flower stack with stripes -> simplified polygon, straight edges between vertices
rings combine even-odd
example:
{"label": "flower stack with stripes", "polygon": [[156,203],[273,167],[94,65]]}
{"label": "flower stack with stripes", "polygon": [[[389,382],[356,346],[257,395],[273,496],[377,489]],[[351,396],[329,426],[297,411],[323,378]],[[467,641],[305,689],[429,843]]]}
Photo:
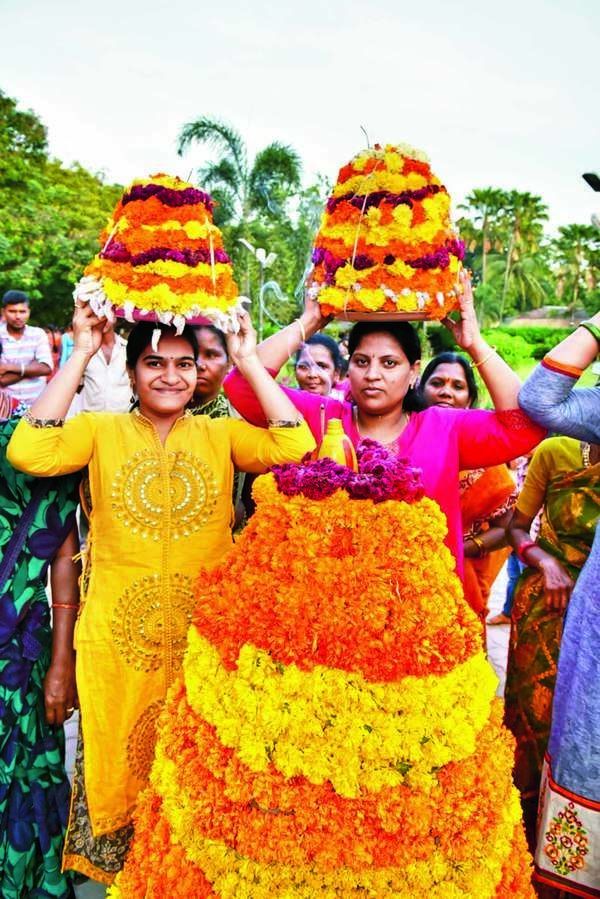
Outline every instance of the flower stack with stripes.
{"label": "flower stack with stripes", "polygon": [[364,477],[337,473],[319,463],[285,466],[256,481],[257,511],[225,563],[200,577],[182,682],[172,689],[159,722],[157,750],[149,787],[140,798],[133,847],[111,897],[307,897],[363,897],[451,899],[533,898],[518,795],[511,781],[513,740],[502,726],[502,703],[495,697],[496,679],[482,651],[478,621],[464,600],[450,552],[444,547],[445,521],[436,503],[423,497],[412,470],[383,473],[393,499],[382,496],[381,477],[372,499]]}
{"label": "flower stack with stripes", "polygon": [[114,312],[130,320],[152,320],[174,325],[180,333],[185,324],[210,320],[225,330],[230,329],[241,306],[238,288],[233,278],[231,261],[223,248],[221,233],[212,221],[213,201],[209,195],[176,177],[160,174],[145,180],[137,180],[125,191],[100,239],[102,248],[87,268],[75,291],[76,299],[89,301],[97,314],[111,318]]}
{"label": "flower stack with stripes", "polygon": [[317,297],[325,314],[342,314],[354,318],[370,313],[402,315],[407,318],[441,319],[457,306],[459,287],[458,275],[464,255],[464,245],[450,223],[450,198],[445,188],[433,174],[425,154],[406,145],[381,147],[376,145],[356,155],[351,162],[340,170],[332,195],[328,200],[313,251],[312,297]]}

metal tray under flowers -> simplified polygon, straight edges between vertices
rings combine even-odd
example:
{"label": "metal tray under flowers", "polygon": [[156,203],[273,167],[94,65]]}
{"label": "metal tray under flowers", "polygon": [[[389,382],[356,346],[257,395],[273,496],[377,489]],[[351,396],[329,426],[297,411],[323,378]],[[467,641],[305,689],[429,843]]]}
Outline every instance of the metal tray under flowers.
{"label": "metal tray under flowers", "polygon": [[369,312],[365,311],[345,310],[341,310],[338,312],[333,313],[336,320],[352,322],[377,321],[439,321],[448,314],[434,316],[430,314],[425,310],[410,312],[378,311]]}

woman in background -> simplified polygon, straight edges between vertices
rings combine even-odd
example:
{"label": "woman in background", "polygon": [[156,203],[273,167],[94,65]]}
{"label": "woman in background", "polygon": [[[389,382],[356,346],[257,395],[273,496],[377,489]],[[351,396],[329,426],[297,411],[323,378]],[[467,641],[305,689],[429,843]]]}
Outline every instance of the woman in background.
{"label": "woman in background", "polygon": [[[69,812],[70,788],[64,765],[65,746],[63,724],[76,707],[75,662],[73,650],[69,648],[78,609],[80,565],[72,560],[79,550],[75,516],[78,499],[78,476],[37,479],[16,471],[7,461],[5,449],[20,419],[5,417],[12,405],[0,391],[0,542],[0,895],[5,899],[21,899],[26,896],[67,898],[73,895],[69,876],[61,873],[62,853]],[[50,565],[52,594],[52,626],[46,586],[46,573]]]}
{"label": "woman in background", "polygon": [[[555,437],[542,442],[534,454],[510,526],[510,538],[519,555],[526,551],[527,565],[517,583],[513,608],[505,694],[505,721],[517,740],[514,777],[521,794],[527,836],[531,851],[535,852],[535,830],[541,775],[550,729],[552,703],[564,614],[575,583],[590,553],[600,510],[600,447],[564,437]],[[530,532],[533,521],[543,508],[541,530],[533,547]]]}
{"label": "woman in background", "polygon": [[[553,706],[551,731],[542,781],[536,855],[536,875],[544,883],[584,896],[598,896],[600,892],[600,866],[597,859],[600,848],[600,651],[600,531],[597,527],[589,557],[582,570],[570,599],[561,644]],[[596,313],[551,351],[523,385],[519,400],[525,410],[548,429],[591,444],[600,444],[600,391],[599,387],[575,389],[576,381],[600,351],[600,313]],[[538,551],[533,541],[521,546],[521,557],[528,563]]]}
{"label": "woman in background", "polygon": [[[463,548],[465,559],[464,581],[465,597],[482,622],[482,631],[485,643],[485,620],[488,610],[487,606],[492,586],[511,550],[500,548],[506,546],[506,530],[516,498],[514,481],[506,465],[497,465],[485,468],[478,468],[460,473],[461,507],[464,539]],[[434,357],[427,365],[420,380],[419,391],[425,407],[435,406],[454,409],[471,409],[477,406],[478,392],[471,364],[465,357],[457,353],[445,352]],[[483,365],[482,377],[492,395],[496,386],[489,381],[489,374]]]}

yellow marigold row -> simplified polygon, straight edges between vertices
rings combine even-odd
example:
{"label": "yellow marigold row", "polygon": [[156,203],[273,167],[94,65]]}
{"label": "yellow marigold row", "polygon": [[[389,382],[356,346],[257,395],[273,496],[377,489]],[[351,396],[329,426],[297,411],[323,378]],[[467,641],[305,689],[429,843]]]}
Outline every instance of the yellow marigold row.
{"label": "yellow marigold row", "polygon": [[[360,220],[359,237],[372,246],[386,247],[396,240],[408,245],[433,242],[437,238],[445,239],[448,235],[450,199],[446,193],[440,193],[421,201],[427,219],[420,224],[413,225],[413,214],[411,209],[404,205],[397,206],[392,213],[392,222],[381,224],[382,210],[373,206]],[[358,221],[345,221],[335,214],[325,213],[320,229],[320,243],[323,244],[323,238],[343,241],[348,247],[353,247],[357,234]]]}
{"label": "yellow marigold row", "polygon": [[428,179],[418,172],[411,172],[406,175],[398,173],[392,169],[384,167],[385,163],[383,161],[381,167],[368,173],[352,177],[341,183],[337,183],[332,193],[333,197],[352,192],[359,196],[365,195],[377,191],[385,190],[394,193],[400,193],[407,190],[416,190],[426,186],[430,183],[439,185],[440,181],[435,176]]}
{"label": "yellow marigold row", "polygon": [[383,309],[403,313],[418,313],[426,310],[429,318],[443,318],[456,304],[456,293],[441,294],[445,300],[441,303],[430,296],[425,304],[422,296],[412,292],[396,295],[394,299],[390,299],[382,289],[373,290],[362,288],[358,294],[347,288],[327,287],[319,292],[318,297],[319,303],[323,308],[341,311],[360,309],[369,312],[375,312]]}
{"label": "yellow marigold row", "polygon": [[487,722],[498,681],[482,651],[444,676],[408,677],[397,683],[373,683],[360,674],[319,666],[305,672],[293,664],[285,666],[274,662],[269,653],[246,644],[240,652],[236,670],[228,671],[221,662],[218,650],[192,628],[184,665],[185,677],[191,707],[214,728],[224,746],[235,749],[239,759],[253,771],[264,771],[270,763],[287,778],[301,775],[317,785],[329,780],[340,796],[358,797],[365,788],[372,792],[403,784],[426,791],[437,784],[437,769],[451,762],[460,760],[474,753],[478,734]]}
{"label": "yellow marigold row", "polygon": [[[231,265],[227,263],[216,263],[212,266],[208,263],[200,263],[195,266],[191,267],[185,263],[167,260],[157,260],[143,265],[136,265],[134,271],[139,274],[147,274],[175,279],[181,279],[191,276],[210,278],[231,274]],[[123,264],[123,272],[131,272],[131,266],[129,262]]]}
{"label": "yellow marigold row", "polygon": [[233,283],[233,296],[219,296],[200,290],[193,293],[174,293],[168,285],[163,283],[158,283],[145,292],[132,289],[126,284],[118,282],[108,278],[103,278],[103,287],[107,296],[115,305],[124,307],[126,303],[141,310],[160,311],[170,308],[175,314],[188,315],[210,315],[213,311],[218,313],[227,312],[232,308],[232,301],[239,294]]}
{"label": "yellow marigold row", "polygon": [[[207,239],[210,234],[221,236],[215,226],[208,222],[192,221],[181,222],[174,219],[152,225],[148,224],[140,225],[141,229],[149,234],[157,233],[157,244],[160,244],[160,232],[184,232],[186,236],[192,239]],[[127,236],[137,237],[138,232],[138,226],[132,227],[125,212],[118,221],[116,225],[115,235],[127,242]],[[106,234],[107,239],[111,231]],[[221,245],[221,239],[218,244]]]}
{"label": "yellow marigold row", "polygon": [[[347,288],[351,287],[356,283],[361,283],[369,275],[379,267],[375,266],[370,268],[361,270],[356,270],[352,265],[347,265],[337,270],[335,277],[335,282],[337,287]],[[408,281],[415,279],[423,280],[423,276],[422,272],[407,265],[400,260],[396,260],[392,265],[384,267],[380,265],[379,270],[382,280],[386,278],[386,275],[394,276],[394,279],[400,277]],[[456,257],[452,256],[447,271],[454,273],[458,272],[460,265],[459,261]]]}

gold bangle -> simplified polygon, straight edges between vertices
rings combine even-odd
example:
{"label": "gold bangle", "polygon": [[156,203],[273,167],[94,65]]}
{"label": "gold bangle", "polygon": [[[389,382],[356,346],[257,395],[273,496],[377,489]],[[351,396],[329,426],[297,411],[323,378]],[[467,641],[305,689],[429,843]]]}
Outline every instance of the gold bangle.
{"label": "gold bangle", "polygon": [[79,604],[56,603],[52,603],[52,609],[64,609],[79,610]]}
{"label": "gold bangle", "polygon": [[469,539],[474,543],[477,548],[478,552],[478,558],[484,557],[488,552],[482,540],[474,535],[469,535],[468,539]]}
{"label": "gold bangle", "polygon": [[64,419],[52,419],[38,418],[33,415],[31,411],[27,411],[23,417],[23,418],[32,428],[59,428],[63,426],[65,421]]}
{"label": "gold bangle", "polygon": [[295,428],[300,426],[304,421],[303,417],[293,420],[282,420],[268,419],[268,425],[269,429],[274,428]]}
{"label": "gold bangle", "polygon": [[306,332],[303,324],[300,318],[296,320],[298,324],[300,329],[301,338],[303,343],[306,343]]}
{"label": "gold bangle", "polygon": [[490,351],[482,360],[477,363],[472,362],[471,367],[476,369],[482,366],[489,361],[489,360],[497,351],[495,345]]}

